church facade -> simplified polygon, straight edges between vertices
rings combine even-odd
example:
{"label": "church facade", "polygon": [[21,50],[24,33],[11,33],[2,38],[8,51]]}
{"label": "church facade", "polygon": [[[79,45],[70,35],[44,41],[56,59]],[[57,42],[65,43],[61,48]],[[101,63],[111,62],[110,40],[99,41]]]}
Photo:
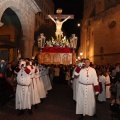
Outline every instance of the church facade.
{"label": "church facade", "polygon": [[102,64],[115,63],[120,62],[120,44],[119,46],[120,40],[120,15],[119,17],[120,11],[120,0],[94,0],[88,1],[90,0],[84,0],[84,16],[82,20],[81,31],[81,44],[79,52],[81,52],[83,53],[83,57],[88,58],[90,59],[92,63],[97,64]]}

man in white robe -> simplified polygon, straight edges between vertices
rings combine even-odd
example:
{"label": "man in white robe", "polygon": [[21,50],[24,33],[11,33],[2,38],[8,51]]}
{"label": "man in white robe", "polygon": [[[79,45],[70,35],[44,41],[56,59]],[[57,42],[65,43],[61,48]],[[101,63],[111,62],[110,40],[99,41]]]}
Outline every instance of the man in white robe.
{"label": "man in white robe", "polygon": [[105,82],[105,76],[101,74],[98,76],[99,81],[100,89],[101,87],[100,92],[98,96],[98,100],[99,102],[103,102],[106,101],[106,95],[105,84],[106,80]]}
{"label": "man in white robe", "polygon": [[36,69],[34,65],[35,64],[30,61],[31,71],[31,75],[30,75],[32,83],[31,81],[31,95],[32,93],[31,103],[33,106],[34,104],[36,108],[38,103],[39,104],[41,102],[38,89],[37,84],[37,80],[35,78]]}
{"label": "man in white robe", "polygon": [[43,79],[44,79],[44,75],[43,77],[44,73],[44,66],[43,65],[39,65],[39,69],[40,73],[39,71],[40,76],[40,80],[43,82],[44,90],[45,90],[45,94],[47,94],[47,90]]}
{"label": "man in white robe", "polygon": [[95,69],[90,67],[89,64],[90,66],[90,61],[91,60],[87,59],[85,61],[85,68],[81,69],[79,77],[79,82],[77,99],[76,103],[77,101],[76,108],[76,114],[80,114],[82,118],[86,115],[90,116],[94,116],[96,111],[95,98],[95,94],[98,94],[99,92],[99,85],[97,75]]}
{"label": "man in white robe", "polygon": [[77,64],[77,65],[73,71],[72,79],[73,78],[74,78],[73,81],[73,100],[75,100],[76,102],[78,89],[79,81],[78,83],[79,77],[78,77],[80,73],[80,71],[84,63],[82,62],[78,63]]}
{"label": "man in white robe", "polygon": [[110,86],[111,82],[110,81],[109,73],[110,72],[106,71],[106,75],[105,79],[106,83],[106,99],[110,99],[111,97]]}
{"label": "man in white robe", "polygon": [[45,69],[44,65],[40,65],[39,67],[40,73],[40,78],[43,82],[44,87],[46,94],[48,93],[47,90],[46,80],[45,73],[46,75],[45,71],[44,73]]}
{"label": "man in white robe", "polygon": [[35,76],[37,84],[38,91],[39,93],[40,99],[45,98],[46,98],[46,94],[45,89],[43,83],[43,82],[40,77],[39,65],[38,67],[38,65],[34,66],[36,67]]}
{"label": "man in white robe", "polygon": [[45,77],[47,88],[48,91],[52,89],[52,87],[49,76],[49,67],[45,67],[44,71],[45,73]]}
{"label": "man in white robe", "polygon": [[18,114],[19,116],[25,113],[24,112],[25,109],[29,109],[29,113],[32,114],[31,107],[31,101],[30,97],[31,99],[30,86],[31,82],[30,75],[29,75],[31,71],[30,70],[30,69],[26,67],[25,62],[26,61],[22,61],[20,64],[20,65],[15,71],[17,74],[17,82],[16,97],[16,109],[20,110],[20,113]]}

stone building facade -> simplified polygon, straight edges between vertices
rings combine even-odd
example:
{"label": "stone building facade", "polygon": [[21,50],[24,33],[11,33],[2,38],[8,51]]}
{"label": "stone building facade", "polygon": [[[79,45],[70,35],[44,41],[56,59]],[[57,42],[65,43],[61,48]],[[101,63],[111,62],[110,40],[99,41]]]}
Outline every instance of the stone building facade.
{"label": "stone building facade", "polygon": [[[32,47],[34,43],[34,28],[35,18],[35,14],[38,12],[40,12],[40,8],[39,7],[34,0],[0,0],[0,22],[1,20],[1,19],[6,9],[8,9],[8,8],[15,12],[15,13],[18,17],[21,25],[22,30],[21,43],[22,44],[20,44],[22,48],[20,52],[21,52],[21,57],[26,57],[24,58],[28,57],[31,58],[32,56]],[[17,47],[15,42],[14,44],[14,41],[10,40],[5,42],[4,40],[4,44],[0,38],[0,45],[2,44],[7,45],[5,44],[9,44],[9,46],[13,46],[11,45],[15,44],[14,49],[18,48]],[[5,26],[5,23],[2,27],[1,28]],[[3,31],[4,33],[6,32],[4,31]],[[6,49],[8,49],[7,47]]]}
{"label": "stone building facade", "polygon": [[81,45],[79,51],[79,52],[83,52],[83,57],[88,58],[90,58],[91,62],[92,62],[95,64],[102,64],[115,63],[120,62],[120,21],[120,15],[119,17],[120,11],[120,0],[84,0],[84,16],[82,20],[81,31]]}
{"label": "stone building facade", "polygon": [[42,12],[37,13],[35,19],[35,30],[36,32],[39,28],[40,30],[40,25],[45,24],[49,25],[53,25],[53,22],[51,20],[47,19],[46,20],[46,16],[50,14],[54,14],[54,4],[52,0],[35,0],[39,7],[40,7],[41,11]]}
{"label": "stone building facade", "polygon": [[[53,25],[54,27],[54,23],[50,20],[45,18],[48,16],[46,15],[53,14],[54,14],[54,4],[52,0],[35,0],[39,7],[40,7],[41,11],[36,14],[35,17],[35,30],[34,28],[35,32],[36,32],[40,30],[42,28],[40,27],[44,27],[41,25],[52,26]],[[36,45],[34,45],[32,54],[32,58],[34,59],[36,55],[37,55],[39,51],[38,50],[38,46]]]}

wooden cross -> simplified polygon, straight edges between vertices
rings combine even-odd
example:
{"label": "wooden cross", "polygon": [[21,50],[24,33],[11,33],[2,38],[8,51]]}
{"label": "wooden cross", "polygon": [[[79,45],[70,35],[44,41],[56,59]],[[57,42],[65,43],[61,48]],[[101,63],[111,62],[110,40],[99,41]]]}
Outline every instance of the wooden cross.
{"label": "wooden cross", "polygon": [[[62,27],[63,23],[69,19],[74,19],[74,15],[62,15],[62,9],[57,9],[56,13],[58,13],[53,15],[49,15],[45,18],[47,19],[51,19],[56,25],[56,33],[55,31],[57,41],[60,42],[60,40],[61,40],[63,36]],[[61,21],[62,19],[63,21]],[[63,20],[63,19],[64,19],[65,20]]]}
{"label": "wooden cross", "polygon": [[[60,8],[56,10],[56,13],[58,14],[51,14],[50,16],[54,19],[59,19],[60,20],[65,19],[70,16],[69,20],[70,19],[74,19],[74,15],[64,14],[63,16],[62,12],[62,8],[61,10]],[[46,19],[50,19],[47,15],[46,18]]]}

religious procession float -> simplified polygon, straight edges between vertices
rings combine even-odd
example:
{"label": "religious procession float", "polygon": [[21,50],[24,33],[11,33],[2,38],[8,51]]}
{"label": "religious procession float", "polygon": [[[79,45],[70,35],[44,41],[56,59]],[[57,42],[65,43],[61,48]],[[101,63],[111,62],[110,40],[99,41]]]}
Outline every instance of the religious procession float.
{"label": "religious procession float", "polygon": [[[75,51],[77,44],[77,42],[78,38],[74,35],[76,34],[72,34],[70,38],[68,40],[64,35],[63,37],[63,33],[61,29],[62,29],[62,24],[69,19],[73,19],[74,16],[72,15],[61,15],[62,11],[63,10],[59,9],[57,11],[57,15],[48,15],[48,19],[49,17],[54,23],[55,21],[56,26],[56,30],[55,34],[56,38],[51,37],[51,39],[50,40],[46,40],[46,38],[42,32],[40,35],[39,37],[38,35],[38,46],[40,50],[39,51],[38,60],[40,64],[65,64],[63,65],[75,64],[76,59],[76,55]],[[65,19],[62,21],[60,20]]]}

